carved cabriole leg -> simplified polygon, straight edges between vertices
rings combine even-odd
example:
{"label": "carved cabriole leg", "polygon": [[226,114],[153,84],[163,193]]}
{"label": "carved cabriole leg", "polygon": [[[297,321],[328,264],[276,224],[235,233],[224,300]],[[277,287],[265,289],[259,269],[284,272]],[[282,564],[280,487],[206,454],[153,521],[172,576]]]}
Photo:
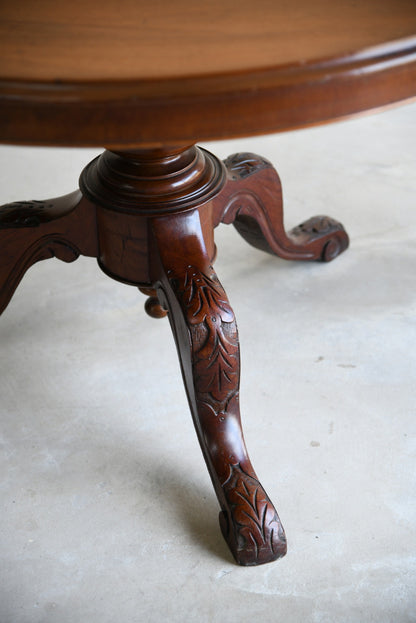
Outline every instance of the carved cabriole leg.
{"label": "carved cabriole leg", "polygon": [[161,303],[168,311],[181,362],[183,375],[198,437],[221,506],[220,523],[223,534],[237,562],[243,565],[253,565],[272,561],[286,554],[286,539],[277,513],[258,480],[248,457],[241,428],[239,409],[239,347],[237,329],[234,316],[226,295],[211,265],[204,240],[199,211],[195,211],[154,219],[152,227],[156,252],[155,268],[157,275],[155,282]]}
{"label": "carved cabriole leg", "polygon": [[7,204],[0,207],[0,313],[6,308],[18,284],[29,267],[40,260],[56,257],[66,262],[73,262],[80,254],[97,257],[97,243],[95,209],[78,191],[62,197],[46,201],[29,201]]}
{"label": "carved cabriole leg", "polygon": [[333,259],[348,247],[349,239],[342,225],[329,217],[323,216],[313,217],[287,233],[284,231],[282,190],[279,176],[269,161],[251,153],[234,154],[224,161],[228,172],[228,181],[220,196],[215,199],[215,226],[222,222],[227,224],[232,223],[243,237],[255,247],[288,260],[318,260],[329,261]]}

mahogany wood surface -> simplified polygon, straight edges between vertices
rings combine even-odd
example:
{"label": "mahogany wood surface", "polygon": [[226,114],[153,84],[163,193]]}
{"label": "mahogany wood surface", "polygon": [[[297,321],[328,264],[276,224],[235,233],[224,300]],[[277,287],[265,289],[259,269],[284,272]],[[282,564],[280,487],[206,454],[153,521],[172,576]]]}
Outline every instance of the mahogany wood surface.
{"label": "mahogany wood surface", "polygon": [[75,0],[71,2],[52,0],[3,0],[0,4],[0,140],[4,142],[59,145],[105,145],[109,147],[144,147],[193,143],[197,141],[276,131],[322,122],[403,100],[416,95],[416,3],[412,0],[299,0],[292,2],[285,0],[213,0],[209,2],[124,0],[121,4],[111,0]]}
{"label": "mahogany wood surface", "polygon": [[414,0],[322,0],[290,2],[286,0],[211,0],[207,2],[180,0],[170,3],[165,0],[123,0],[122,4],[111,0],[73,0],[69,2],[54,0],[20,0],[16,1],[2,0],[0,29],[2,48],[8,61],[2,69],[2,77],[16,80],[53,82],[59,79],[66,82],[91,82],[156,80],[247,71],[308,62],[312,59],[336,58],[350,55],[358,50],[415,34],[416,19]]}
{"label": "mahogany wood surface", "polygon": [[[240,361],[238,335],[234,314],[226,295],[211,265],[210,255],[205,245],[202,216],[197,210],[152,220],[152,229],[159,258],[154,270],[161,303],[167,309],[177,345],[189,402],[199,440],[221,508],[220,523],[223,534],[239,564],[250,565],[273,561],[286,553],[286,538],[276,510],[258,480],[247,453],[240,422],[239,393]],[[172,230],[182,232],[169,246],[166,242],[171,236]]]}
{"label": "mahogany wood surface", "polygon": [[221,223],[232,224],[251,245],[286,259],[331,261],[348,247],[348,236],[340,223],[326,216],[315,216],[286,233],[283,224],[283,206],[280,179],[270,162],[252,153],[234,154],[223,162],[194,145],[196,141],[283,130],[326,121],[416,96],[416,0],[280,0],[191,2],[82,0],[67,2],[59,0],[3,0],[0,4],[0,142],[48,145],[98,145],[110,148],[86,167],[80,177],[80,191],[54,200],[17,202],[0,207],[0,312],[5,309],[25,271],[36,262],[53,256],[73,262],[80,254],[96,257],[102,269],[112,278],[139,287],[148,297],[145,310],[155,318],[168,315],[174,334],[191,411],[201,447],[221,508],[219,525],[238,564],[253,565],[275,560],[286,553],[285,533],[275,509],[255,474],[244,442],[239,409],[239,340],[234,313],[212,266],[216,253],[213,230]]}

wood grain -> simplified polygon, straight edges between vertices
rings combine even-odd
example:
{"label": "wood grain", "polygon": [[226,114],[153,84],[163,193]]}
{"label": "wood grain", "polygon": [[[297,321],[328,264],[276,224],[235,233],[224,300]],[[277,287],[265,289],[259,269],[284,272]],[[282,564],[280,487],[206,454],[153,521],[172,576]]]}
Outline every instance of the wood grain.
{"label": "wood grain", "polygon": [[1,78],[29,81],[89,82],[159,80],[242,72],[308,63],[312,60],[349,56],[368,47],[414,35],[416,31],[416,9],[414,0],[363,0],[356,2],[349,0],[300,0],[293,2],[286,0],[213,0],[206,2],[152,0],[148,2],[137,0],[125,0],[121,3],[108,0],[74,0],[67,2],[52,0],[19,0],[15,2],[3,0],[0,10]]}
{"label": "wood grain", "polygon": [[405,100],[416,95],[416,3],[412,0],[314,1],[261,0],[257,2],[222,0],[200,3],[183,0],[174,3],[125,0],[121,5],[105,0],[76,0],[70,3],[22,0],[12,3],[5,0],[0,5],[0,142],[48,145],[104,145],[112,148],[169,146],[191,144],[198,140],[209,140],[279,131],[320,123]]}

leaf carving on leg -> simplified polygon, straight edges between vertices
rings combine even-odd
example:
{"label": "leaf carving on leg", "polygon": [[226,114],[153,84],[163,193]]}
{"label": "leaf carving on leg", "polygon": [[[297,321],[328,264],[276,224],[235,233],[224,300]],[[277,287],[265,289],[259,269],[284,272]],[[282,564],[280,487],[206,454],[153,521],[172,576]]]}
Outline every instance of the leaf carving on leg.
{"label": "leaf carving on leg", "polygon": [[[186,315],[192,342],[193,365],[196,382],[197,399],[211,406],[212,401],[222,403],[221,411],[225,411],[226,405],[230,399],[230,393],[235,394],[235,387],[238,383],[239,366],[238,337],[234,314],[230,306],[220,283],[213,270],[211,275],[206,275],[193,266],[187,266],[182,283],[171,274],[169,275],[171,284]],[[215,412],[218,405],[214,405]]]}
{"label": "leaf carving on leg", "polygon": [[243,470],[240,464],[230,466],[230,475],[222,486],[229,505],[233,510],[235,537],[237,548],[243,550],[250,546],[254,549],[258,557],[261,551],[270,548],[273,553],[277,555],[285,541],[285,536],[279,519],[273,505],[258,481]]}

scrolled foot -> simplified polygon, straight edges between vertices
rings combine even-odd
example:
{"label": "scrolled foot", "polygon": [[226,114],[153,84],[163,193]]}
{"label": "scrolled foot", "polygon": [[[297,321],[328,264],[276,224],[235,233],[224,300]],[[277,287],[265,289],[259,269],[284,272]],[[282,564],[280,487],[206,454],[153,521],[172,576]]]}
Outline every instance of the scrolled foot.
{"label": "scrolled foot", "polygon": [[228,182],[220,195],[216,200],[216,224],[222,222],[228,224],[232,223],[240,234],[253,246],[274,255],[291,260],[312,260],[331,261],[348,247],[349,239],[342,225],[330,217],[322,216],[313,217],[286,233],[283,221],[283,204],[281,184],[279,177],[271,163],[267,160],[251,153],[234,154],[224,161],[228,174]]}
{"label": "scrolled foot", "polygon": [[315,216],[289,231],[288,236],[296,244],[305,247],[312,245],[319,245],[322,251],[319,259],[326,262],[331,261],[348,248],[349,240],[344,228],[341,223],[327,216]]}

